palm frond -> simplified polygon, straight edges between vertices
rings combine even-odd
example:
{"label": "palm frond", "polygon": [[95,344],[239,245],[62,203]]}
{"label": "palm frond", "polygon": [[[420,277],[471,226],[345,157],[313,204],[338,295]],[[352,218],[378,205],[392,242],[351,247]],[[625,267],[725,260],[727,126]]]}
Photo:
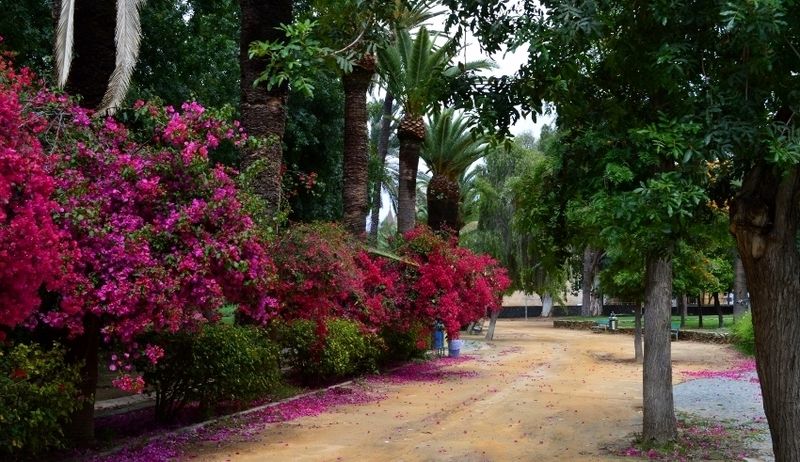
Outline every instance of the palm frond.
{"label": "palm frond", "polygon": [[74,33],[74,14],[75,0],[61,0],[61,9],[56,34],[55,51],[56,61],[57,85],[63,89],[67,81],[72,60]]}
{"label": "palm frond", "polygon": [[464,174],[471,165],[486,155],[489,145],[483,138],[472,136],[472,124],[469,118],[450,109],[446,109],[432,116],[428,122],[428,133],[420,155],[433,172],[455,179]]}
{"label": "palm frond", "polygon": [[123,100],[129,87],[139,52],[141,39],[141,25],[139,9],[144,0],[117,0],[117,20],[115,33],[116,55],[116,66],[110,77],[108,87],[98,109],[98,113],[103,114],[113,113]]}

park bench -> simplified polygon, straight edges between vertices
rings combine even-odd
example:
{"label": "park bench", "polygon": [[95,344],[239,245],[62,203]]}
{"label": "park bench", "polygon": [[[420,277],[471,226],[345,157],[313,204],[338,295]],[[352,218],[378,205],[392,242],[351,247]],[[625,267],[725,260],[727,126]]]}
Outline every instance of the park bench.
{"label": "park bench", "polygon": [[608,330],[609,326],[609,322],[606,318],[601,320],[597,320],[595,325],[593,326],[592,327],[592,331],[596,332]]}
{"label": "park bench", "polygon": [[671,325],[671,335],[674,335],[676,341],[678,340],[680,328],[680,322],[672,322]]}

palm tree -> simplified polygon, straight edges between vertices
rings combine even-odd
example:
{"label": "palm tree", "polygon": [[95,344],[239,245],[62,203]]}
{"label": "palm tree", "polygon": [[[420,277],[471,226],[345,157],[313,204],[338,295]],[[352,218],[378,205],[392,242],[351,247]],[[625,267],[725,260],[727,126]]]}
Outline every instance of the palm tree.
{"label": "palm tree", "polygon": [[398,127],[398,138],[400,142],[400,172],[398,222],[398,232],[403,233],[413,228],[415,224],[416,180],[420,150],[425,138],[425,125],[423,116],[447,94],[447,83],[465,72],[488,67],[487,62],[478,62],[453,66],[449,63],[457,52],[457,46],[452,38],[441,46],[437,46],[425,27],[421,27],[413,40],[408,30],[399,30],[396,34],[396,42],[393,46],[378,50],[379,70],[389,92],[393,94],[403,109],[403,117]]}
{"label": "palm tree", "polygon": [[291,24],[293,16],[293,4],[291,0],[258,1],[254,0],[240,0],[240,52],[239,56],[240,68],[240,107],[242,124],[249,136],[260,138],[265,141],[245,149],[243,163],[255,192],[264,200],[269,218],[275,217],[280,209],[281,197],[281,188],[282,142],[285,128],[288,87],[284,85],[269,89],[262,85],[254,86],[255,81],[265,69],[266,63],[264,58],[249,59],[249,45],[255,41],[279,41],[286,40],[284,33],[277,28],[282,24]]}
{"label": "palm tree", "polygon": [[448,109],[432,116],[429,123],[428,135],[422,149],[421,155],[433,174],[427,189],[428,209],[428,225],[435,230],[446,230],[457,234],[462,224],[459,212],[461,199],[461,191],[459,179],[463,177],[470,166],[486,154],[488,145],[483,138],[472,136],[472,126],[469,119],[462,114],[456,113],[453,109]]}

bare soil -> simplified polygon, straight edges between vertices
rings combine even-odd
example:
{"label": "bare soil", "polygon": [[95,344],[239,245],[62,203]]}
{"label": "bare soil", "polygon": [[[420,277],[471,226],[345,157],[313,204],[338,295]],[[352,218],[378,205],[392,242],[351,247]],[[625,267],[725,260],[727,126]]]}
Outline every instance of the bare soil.
{"label": "bare soil", "polygon": [[[461,352],[475,359],[448,366],[454,370],[473,371],[475,375],[432,382],[388,383],[371,384],[387,397],[374,403],[342,406],[320,415],[267,426],[254,440],[199,444],[188,451],[187,459],[215,461],[481,461],[620,460],[604,448],[615,447],[641,428],[642,368],[633,361],[633,337],[553,328],[550,320],[530,320],[499,320],[494,341],[485,343],[480,336],[466,336],[467,348]],[[723,369],[739,356],[728,346],[679,341],[672,343],[673,383],[682,381],[682,370]]]}

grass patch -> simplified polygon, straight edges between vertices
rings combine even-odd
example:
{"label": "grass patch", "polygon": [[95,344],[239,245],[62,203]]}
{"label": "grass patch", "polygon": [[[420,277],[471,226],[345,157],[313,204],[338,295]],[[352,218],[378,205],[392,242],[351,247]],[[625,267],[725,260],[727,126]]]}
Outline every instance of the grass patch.
{"label": "grass patch", "polygon": [[632,444],[627,444],[623,447],[609,448],[612,453],[618,456],[649,460],[678,461],[705,460],[740,460],[753,455],[749,445],[752,440],[760,435],[764,430],[749,424],[739,424],[728,422],[717,422],[699,418],[685,414],[680,414],[678,421],[678,437],[675,442],[664,446],[655,446],[642,443],[638,435]]}
{"label": "grass patch", "polygon": [[[723,329],[718,328],[718,322],[717,315],[703,315],[703,330],[728,330],[734,327],[734,322],[733,315],[723,315]],[[622,328],[633,328],[635,320],[633,315],[622,315],[618,317],[618,326]],[[684,329],[699,329],[699,316],[687,316]],[[607,321],[609,317],[591,317],[575,316],[573,317],[567,317],[559,319],[575,320]],[[680,323],[681,317],[679,316],[672,316],[672,322]]]}

